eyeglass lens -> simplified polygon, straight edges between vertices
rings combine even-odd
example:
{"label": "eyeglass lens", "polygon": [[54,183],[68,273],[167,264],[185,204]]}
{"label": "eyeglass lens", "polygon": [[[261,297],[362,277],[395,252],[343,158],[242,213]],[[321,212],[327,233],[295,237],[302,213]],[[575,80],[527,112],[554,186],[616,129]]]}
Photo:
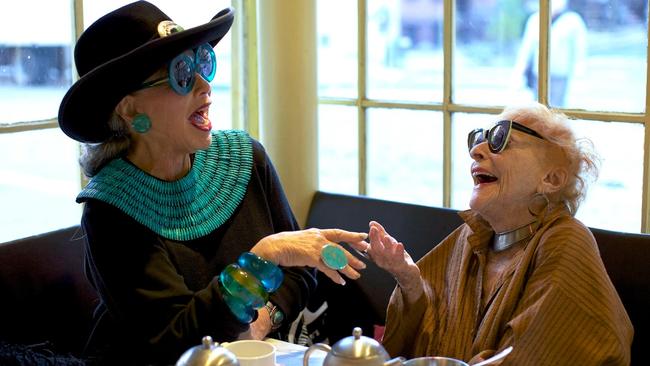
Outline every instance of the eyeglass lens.
{"label": "eyeglass lens", "polygon": [[195,62],[197,69],[199,73],[206,81],[211,82],[214,78],[216,71],[216,57],[213,48],[208,44],[204,44],[197,48],[195,55]]}
{"label": "eyeglass lens", "polygon": [[184,55],[176,59],[176,62],[170,65],[172,69],[170,73],[171,78],[175,81],[178,87],[183,90],[187,89],[193,85],[194,77],[194,70],[193,63],[190,58]]}
{"label": "eyeglass lens", "polygon": [[488,136],[489,142],[489,146],[493,152],[500,151],[502,150],[506,142],[510,128],[510,124],[505,124],[503,121],[498,123],[493,128],[489,130]]}
{"label": "eyeglass lens", "polygon": [[485,140],[484,139],[485,130],[481,129],[476,129],[469,133],[468,140],[468,149],[470,150],[476,145],[477,145]]}

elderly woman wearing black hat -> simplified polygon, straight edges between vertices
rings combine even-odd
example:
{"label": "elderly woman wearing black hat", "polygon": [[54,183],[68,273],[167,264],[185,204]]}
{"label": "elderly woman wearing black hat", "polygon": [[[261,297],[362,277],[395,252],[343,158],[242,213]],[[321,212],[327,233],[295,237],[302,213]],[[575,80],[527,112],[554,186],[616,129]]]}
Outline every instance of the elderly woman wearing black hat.
{"label": "elderly woman wearing black hat", "polygon": [[332,229],[299,231],[273,166],[261,145],[242,131],[213,131],[209,114],[211,91],[209,83],[215,76],[216,61],[213,49],[233,23],[233,9],[224,9],[206,24],[185,30],[153,5],[140,0],[101,17],[82,34],[75,47],[75,60],[80,79],[68,90],[59,109],[60,128],[72,138],[85,144],[81,164],[86,175],[92,178],[76,199],[84,204],[82,227],[85,234],[87,272],[100,297],[95,326],[89,341],[89,350],[106,363],[170,363],[208,334],[220,342],[247,337],[262,338],[274,330],[281,330],[299,315],[315,285],[314,267],[324,272],[337,283],[345,283],[339,272],[354,279],[365,265],[335,243],[344,240],[360,250],[367,249],[366,234]]}

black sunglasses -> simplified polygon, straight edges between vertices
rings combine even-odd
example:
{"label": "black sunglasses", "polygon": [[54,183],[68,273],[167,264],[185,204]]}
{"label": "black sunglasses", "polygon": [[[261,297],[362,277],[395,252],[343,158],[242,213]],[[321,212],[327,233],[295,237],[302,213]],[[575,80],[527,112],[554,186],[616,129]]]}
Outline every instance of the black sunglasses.
{"label": "black sunglasses", "polygon": [[512,129],[517,130],[538,138],[545,139],[539,133],[523,125],[511,120],[500,120],[492,128],[485,130],[481,128],[471,131],[468,135],[468,149],[471,150],[475,146],[485,141],[487,141],[489,149],[493,153],[501,153],[506,148]]}

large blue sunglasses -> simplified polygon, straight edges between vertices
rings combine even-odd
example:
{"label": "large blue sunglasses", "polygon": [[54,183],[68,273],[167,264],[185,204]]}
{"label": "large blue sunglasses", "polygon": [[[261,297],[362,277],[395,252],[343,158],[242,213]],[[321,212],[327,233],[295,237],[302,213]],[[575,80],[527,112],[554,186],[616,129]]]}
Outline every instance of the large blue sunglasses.
{"label": "large blue sunglasses", "polygon": [[143,83],[138,90],[161,85],[168,81],[171,88],[179,95],[186,95],[192,90],[195,82],[195,73],[198,73],[202,78],[208,82],[212,81],[216,73],[216,57],[212,46],[206,43],[195,49],[194,54],[194,60],[185,53],[180,54],[170,61],[168,68],[168,76]]}

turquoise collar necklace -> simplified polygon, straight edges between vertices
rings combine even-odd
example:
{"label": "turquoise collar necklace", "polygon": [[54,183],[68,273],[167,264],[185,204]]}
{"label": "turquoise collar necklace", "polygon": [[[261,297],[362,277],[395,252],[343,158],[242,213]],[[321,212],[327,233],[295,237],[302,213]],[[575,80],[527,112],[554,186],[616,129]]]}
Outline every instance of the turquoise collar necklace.
{"label": "turquoise collar necklace", "polygon": [[103,201],[116,207],[140,223],[161,236],[171,240],[184,241],[195,239],[206,235],[222,225],[233,213],[244,197],[250,179],[253,163],[253,152],[250,138],[244,131],[228,130],[214,133],[211,146],[206,150],[198,151],[195,155],[192,167],[186,176],[176,181],[168,182],[160,180],[146,173],[123,159],[115,159],[108,164],[93,178],[77,197],[77,202],[81,203],[91,198]]}

